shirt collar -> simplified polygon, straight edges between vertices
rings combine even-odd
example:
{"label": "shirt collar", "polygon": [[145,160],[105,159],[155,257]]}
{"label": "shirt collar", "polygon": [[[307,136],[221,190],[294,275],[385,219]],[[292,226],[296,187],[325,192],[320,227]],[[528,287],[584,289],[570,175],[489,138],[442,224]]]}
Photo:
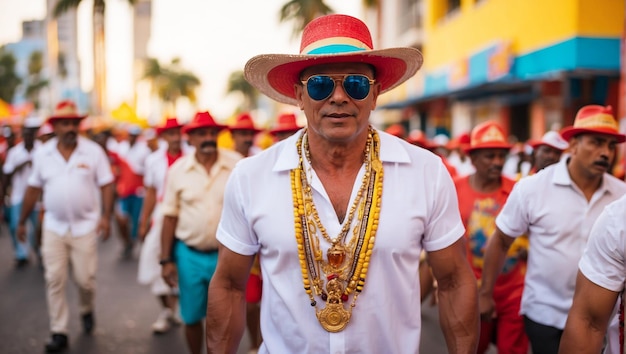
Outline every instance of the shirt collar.
{"label": "shirt collar", "polygon": [[[410,159],[409,155],[401,140],[396,138],[389,134],[376,130],[380,138],[380,158],[383,163],[409,163]],[[290,170],[298,167],[300,159],[295,146],[297,141],[302,133],[302,129],[283,141],[280,147],[281,151],[278,154],[278,158],[273,167],[273,171],[277,172],[281,171]]]}
{"label": "shirt collar", "polygon": [[[574,185],[573,181],[572,181],[568,171],[567,164],[569,157],[568,158],[564,158],[559,161],[555,166],[555,171],[552,180],[554,184],[559,185]],[[599,191],[602,192],[612,192],[608,188],[606,181],[606,172],[602,177],[602,182],[596,193]]]}

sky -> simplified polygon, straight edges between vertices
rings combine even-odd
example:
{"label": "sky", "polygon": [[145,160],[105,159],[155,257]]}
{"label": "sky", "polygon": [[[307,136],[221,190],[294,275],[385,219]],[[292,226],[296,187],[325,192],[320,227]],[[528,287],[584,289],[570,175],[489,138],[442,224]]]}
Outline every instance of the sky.
{"label": "sky", "polygon": [[[217,118],[230,116],[239,101],[233,96],[226,96],[226,82],[231,72],[243,69],[246,61],[255,55],[273,53],[297,54],[299,47],[299,38],[292,38],[292,23],[278,25],[279,8],[289,0],[236,0],[230,1],[184,0],[153,0],[152,36],[148,45],[148,54],[167,64],[173,57],[181,57],[182,66],[197,75],[203,83],[198,91],[198,110],[209,109]],[[115,107],[124,102],[131,103],[133,98],[132,62],[132,12],[126,0],[107,0],[106,35],[107,65],[107,99],[109,107]],[[46,0],[0,0],[0,45],[17,41],[21,38],[21,22],[25,20],[44,19],[46,10]],[[88,90],[92,87],[91,18],[92,0],[84,0],[78,9],[79,49],[83,78],[81,85]],[[326,0],[327,4],[337,12],[362,18],[361,0]]]}

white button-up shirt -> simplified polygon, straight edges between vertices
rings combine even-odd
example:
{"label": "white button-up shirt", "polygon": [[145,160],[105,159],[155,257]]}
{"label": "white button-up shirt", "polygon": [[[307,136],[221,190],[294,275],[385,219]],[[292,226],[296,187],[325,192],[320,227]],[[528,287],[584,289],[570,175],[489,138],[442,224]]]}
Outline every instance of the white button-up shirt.
{"label": "white button-up shirt", "polygon": [[57,139],[53,138],[42,146],[36,153],[33,160],[33,171],[28,181],[29,186],[43,188],[43,204],[45,211],[43,223],[43,227],[63,236],[69,231],[73,236],[82,236],[91,232],[96,228],[101,215],[100,194],[100,187],[113,182],[114,178],[108,159],[102,147],[90,140],[79,136],[76,148],[66,162],[57,147]]}
{"label": "white button-up shirt", "polygon": [[40,141],[36,140],[32,150],[28,151],[25,147],[22,141],[10,149],[9,148],[3,168],[3,172],[6,174],[13,174],[11,177],[11,190],[10,201],[11,205],[16,205],[22,202],[28,184],[27,183],[29,177],[32,171],[32,164],[29,166],[25,166],[19,171],[15,171],[18,166],[28,161],[32,161],[35,151],[40,147],[41,143]]}
{"label": "white button-up shirt", "polygon": [[[364,288],[352,312],[351,320],[343,331],[331,334],[322,328],[304,290],[296,240],[294,234],[294,220],[290,171],[298,166],[299,158],[295,145],[300,133],[278,143],[257,155],[241,160],[235,168],[227,185],[223,210],[217,237],[224,246],[239,254],[251,255],[259,251],[263,280],[263,300],[261,304],[261,324],[264,341],[259,353],[417,353],[419,349],[421,325],[420,304],[419,263],[421,250],[433,251],[445,248],[463,236],[464,230],[459,213],[455,189],[450,176],[439,157],[380,131],[381,143],[380,155],[384,166],[383,193],[379,226]],[[314,176],[312,183],[314,201],[321,221],[332,238],[340,233],[341,227],[329,198],[319,179]],[[362,166],[352,190],[350,206],[358,193],[365,170]],[[330,245],[320,236],[320,249],[327,250]]]}
{"label": "white button-up shirt", "polygon": [[[587,246],[579,264],[580,271],[592,282],[606,289],[616,292],[623,292],[626,279],[626,194],[623,197],[607,206],[596,221],[592,229]],[[618,316],[614,316],[612,323],[608,330],[608,340],[605,354],[620,354]]]}
{"label": "white button-up shirt", "polygon": [[589,202],[578,187],[572,182],[567,169],[567,160],[563,160],[558,163],[548,167],[536,174],[522,179],[517,183],[496,220],[496,224],[505,234],[515,237],[528,232],[530,245],[526,278],[520,313],[541,324],[563,329],[572,303],[579,261],[586,246],[590,231],[593,224],[606,205],[619,198],[626,192],[626,183],[608,174],[604,175],[602,183]]}

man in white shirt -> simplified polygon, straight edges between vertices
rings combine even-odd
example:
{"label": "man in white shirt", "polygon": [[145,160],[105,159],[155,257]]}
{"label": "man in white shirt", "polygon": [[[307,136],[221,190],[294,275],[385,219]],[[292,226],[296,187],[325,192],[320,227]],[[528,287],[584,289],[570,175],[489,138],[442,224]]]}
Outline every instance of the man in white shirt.
{"label": "man in white shirt", "polygon": [[80,296],[80,311],[84,333],[89,334],[94,330],[94,305],[95,279],[97,264],[97,238],[99,233],[103,239],[108,239],[113,199],[113,176],[109,162],[103,149],[93,141],[80,137],[78,131],[80,122],[85,116],[78,113],[75,103],[68,101],[62,101],[57,105],[54,113],[48,120],[55,132],[56,138],[51,139],[38,150],[33,159],[33,170],[28,182],[17,230],[18,237],[23,240],[25,236],[25,222],[42,192],[45,212],[43,223],[42,245],[41,249],[45,271],[48,308],[52,338],[46,345],[46,352],[60,352],[68,347],[68,328],[69,312],[65,291],[68,275],[68,268],[71,263]]}
{"label": "man in white shirt", "polygon": [[464,230],[451,177],[439,157],[398,138],[373,128],[368,120],[380,94],[390,90],[413,76],[421,66],[422,56],[418,50],[406,47],[374,50],[369,30],[363,22],[351,16],[334,14],[320,17],[310,22],[303,31],[300,55],[280,54],[259,55],[249,60],[244,71],[246,79],[255,87],[272,99],[300,107],[307,117],[307,129],[239,162],[231,174],[224,196],[224,205],[217,234],[220,244],[218,266],[209,287],[206,327],[209,353],[235,353],[245,328],[245,290],[255,255],[259,253],[263,285],[261,305],[261,326],[263,341],[258,353],[419,353],[421,328],[419,266],[421,250],[425,249],[438,286],[439,311],[449,353],[475,353],[479,328],[475,279],[465,255]]}
{"label": "man in white shirt", "polygon": [[22,126],[22,137],[23,141],[9,149],[6,160],[2,168],[5,175],[6,180],[10,181],[11,190],[10,199],[10,217],[9,228],[15,252],[16,266],[21,268],[28,263],[29,249],[29,243],[39,257],[39,252],[35,233],[38,228],[38,210],[33,210],[28,216],[29,227],[28,232],[28,242],[22,242],[17,239],[17,228],[24,195],[27,185],[27,181],[32,171],[32,159],[35,152],[41,144],[36,138],[36,134],[41,124],[40,119],[36,117],[26,118]]}
{"label": "man in white shirt", "polygon": [[[572,308],[569,312],[567,321],[561,342],[560,353],[582,353],[595,354],[600,352],[604,343],[605,335],[608,331],[608,340],[606,341],[605,354],[624,354],[624,337],[619,335],[620,326],[623,331],[624,317],[624,304],[623,293],[626,280],[626,194],[623,197],[607,206],[596,221],[591,231],[588,243],[580,262]],[[620,303],[619,310],[620,316],[611,321],[618,299]]]}
{"label": "man in white shirt", "polygon": [[539,173],[523,178],[517,183],[496,220],[496,230],[488,242],[484,257],[483,276],[479,299],[481,315],[491,319],[494,307],[493,292],[495,280],[502,269],[506,253],[516,237],[526,233],[529,239],[528,264],[520,313],[525,317],[525,328],[534,354],[556,354],[573,298],[578,263],[586,246],[591,227],[605,206],[621,197],[626,191],[626,184],[609,174],[608,170],[616,154],[617,144],[625,142],[626,136],[620,133],[610,107],[591,105],[580,108],[572,126],[564,128],[560,133],[569,143],[570,157],[545,168]]}

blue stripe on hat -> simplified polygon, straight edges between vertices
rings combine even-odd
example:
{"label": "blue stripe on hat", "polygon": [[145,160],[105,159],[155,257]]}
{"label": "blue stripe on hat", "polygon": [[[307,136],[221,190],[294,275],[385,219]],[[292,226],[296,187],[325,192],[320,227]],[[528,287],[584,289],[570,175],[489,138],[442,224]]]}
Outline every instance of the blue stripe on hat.
{"label": "blue stripe on hat", "polygon": [[314,49],[306,54],[312,55],[327,54],[335,54],[344,53],[359,52],[367,50],[364,48],[351,45],[341,44],[335,44],[333,45],[329,45]]}

